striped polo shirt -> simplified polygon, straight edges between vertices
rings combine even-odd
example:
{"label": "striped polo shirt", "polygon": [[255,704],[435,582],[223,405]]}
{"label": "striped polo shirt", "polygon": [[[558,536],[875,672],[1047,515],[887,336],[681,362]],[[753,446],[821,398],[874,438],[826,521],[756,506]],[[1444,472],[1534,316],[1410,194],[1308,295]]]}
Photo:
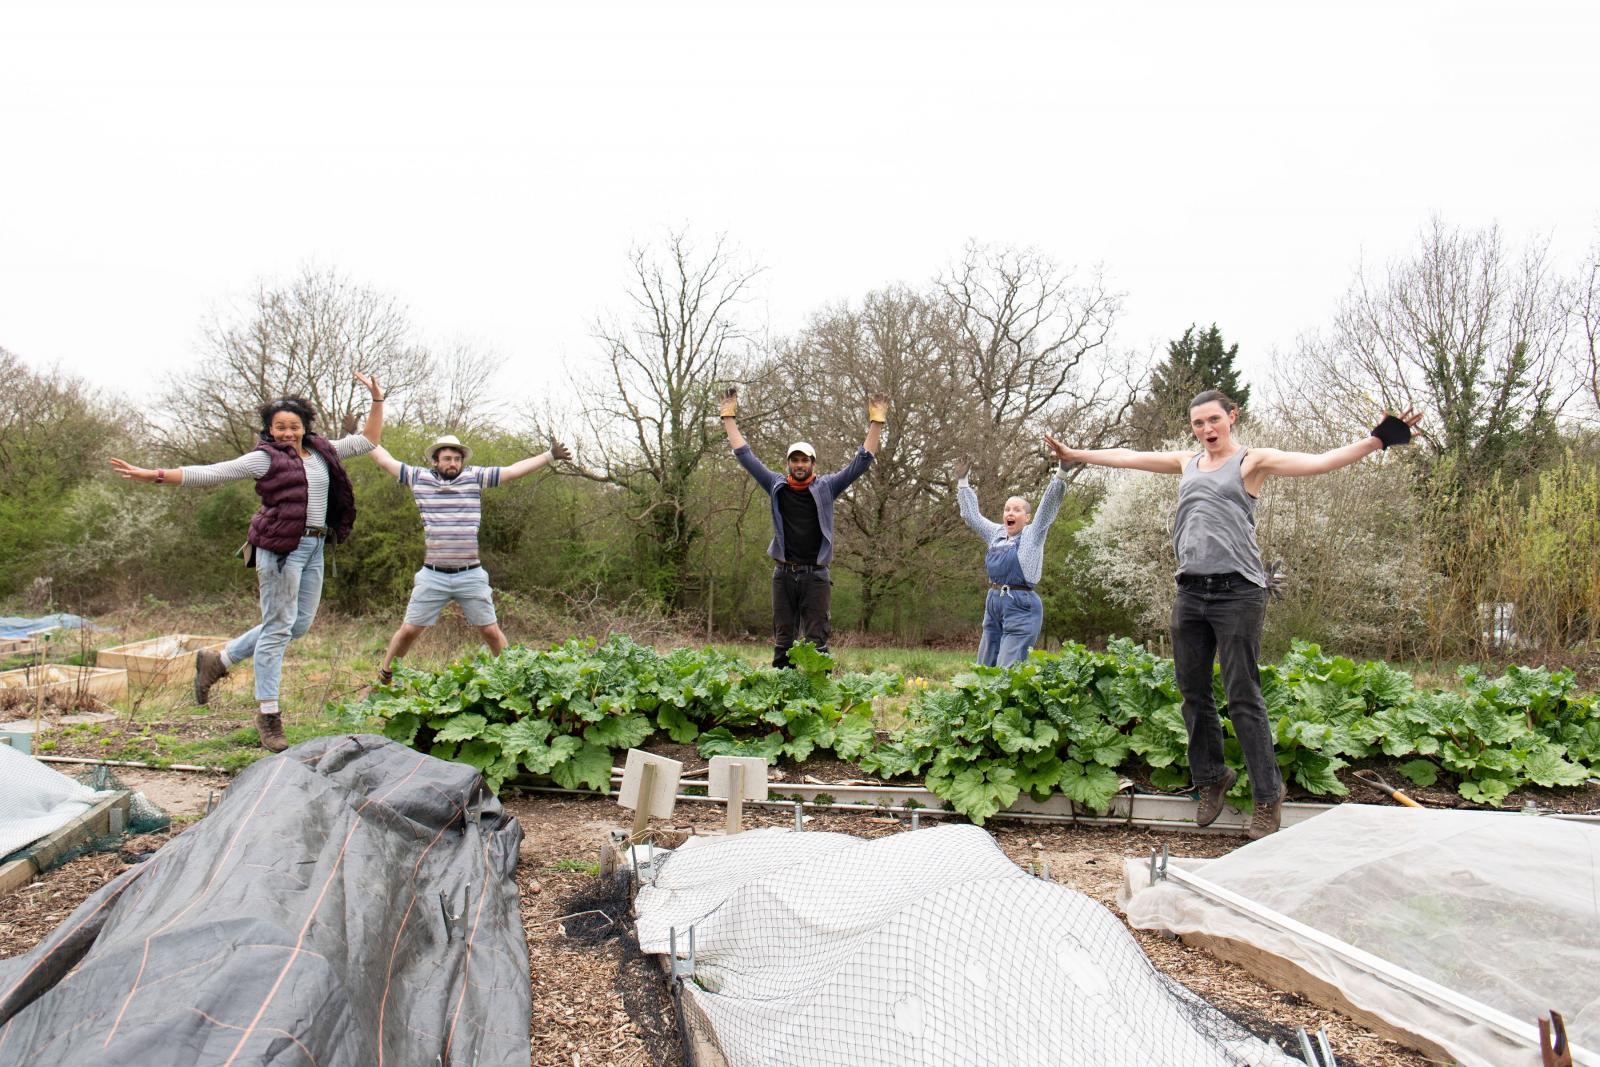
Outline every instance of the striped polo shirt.
{"label": "striped polo shirt", "polygon": [[445,481],[433,469],[402,464],[397,480],[411,488],[422,517],[426,547],[425,562],[437,566],[464,566],[479,563],[478,534],[481,517],[481,490],[499,485],[503,467],[466,466],[455,479]]}

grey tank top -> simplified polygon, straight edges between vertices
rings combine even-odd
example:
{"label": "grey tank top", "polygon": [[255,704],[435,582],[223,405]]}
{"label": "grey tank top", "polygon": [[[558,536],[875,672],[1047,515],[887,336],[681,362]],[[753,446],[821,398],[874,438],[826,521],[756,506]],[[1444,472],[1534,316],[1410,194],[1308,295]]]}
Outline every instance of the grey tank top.
{"label": "grey tank top", "polygon": [[1177,575],[1194,575],[1238,573],[1263,588],[1266,583],[1255,533],[1256,499],[1245,490],[1241,466],[1248,450],[1242,447],[1218,469],[1206,472],[1198,467],[1204,452],[1187,462],[1181,477],[1173,538],[1178,564]]}

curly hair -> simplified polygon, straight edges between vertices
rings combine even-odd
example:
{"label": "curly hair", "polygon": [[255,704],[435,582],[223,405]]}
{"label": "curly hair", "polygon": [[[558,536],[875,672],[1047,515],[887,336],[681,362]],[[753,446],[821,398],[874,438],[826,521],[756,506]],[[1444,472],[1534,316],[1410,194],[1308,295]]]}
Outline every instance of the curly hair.
{"label": "curly hair", "polygon": [[280,412],[295,414],[301,420],[306,436],[312,434],[315,414],[309,401],[301,396],[284,396],[262,405],[258,410],[261,426],[259,433],[261,442],[271,442],[270,428],[273,417]]}

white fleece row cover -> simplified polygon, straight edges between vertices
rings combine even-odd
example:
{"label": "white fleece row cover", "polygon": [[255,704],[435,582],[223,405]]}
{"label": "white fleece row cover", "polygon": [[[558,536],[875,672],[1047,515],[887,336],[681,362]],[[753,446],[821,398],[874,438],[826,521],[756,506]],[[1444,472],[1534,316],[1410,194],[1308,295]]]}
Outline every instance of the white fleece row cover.
{"label": "white fleece row cover", "polygon": [[0,745],[0,858],[22,849],[57,830],[92,807],[102,795],[8,745]]}
{"label": "white fleece row cover", "polygon": [[729,1067],[823,1067],[870,1064],[876,1067],[1040,1067],[1279,1065],[1299,1063],[1266,1046],[1153,967],[1121,922],[1089,896],[1022,872],[979,827],[952,825],[864,840],[841,834],[765,829],[726,838],[693,839],[663,862],[654,885],[642,887],[636,901],[640,943],[646,952],[667,953],[670,930],[677,929],[679,956],[687,956],[687,927],[695,926],[695,975],[685,986],[689,1007],[709,1022]]}
{"label": "white fleece row cover", "polygon": [[1353,1003],[1441,1046],[1466,1067],[1536,1067],[1540,1061],[1534,1022],[1552,1009],[1562,1013],[1576,1064],[1600,1064],[1600,825],[1519,814],[1346,804],[1208,862],[1172,860],[1202,879],[1453,991],[1526,1026],[1524,1037],[1512,1041],[1440,998],[1413,995],[1387,978],[1346,962],[1326,947],[1214,902],[1170,880],[1136,891],[1124,905],[1134,927],[1216,936],[1257,946],[1336,987]]}

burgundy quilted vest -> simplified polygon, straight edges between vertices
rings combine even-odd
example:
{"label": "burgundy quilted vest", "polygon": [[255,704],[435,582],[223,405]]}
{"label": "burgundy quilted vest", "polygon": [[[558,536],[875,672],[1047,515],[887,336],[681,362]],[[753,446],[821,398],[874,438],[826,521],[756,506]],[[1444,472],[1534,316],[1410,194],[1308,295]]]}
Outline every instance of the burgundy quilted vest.
{"label": "burgundy quilted vest", "polygon": [[[258,548],[285,555],[297,548],[306,528],[308,489],[303,465],[292,446],[263,442],[256,448],[268,453],[271,462],[268,472],[256,481],[256,491],[263,502],[251,520],[247,542]],[[309,434],[303,438],[304,444],[322,457],[329,472],[329,487],[325,521],[330,542],[341,542],[348,538],[354,522],[356,512],[352,485],[331,443],[321,436]]]}

